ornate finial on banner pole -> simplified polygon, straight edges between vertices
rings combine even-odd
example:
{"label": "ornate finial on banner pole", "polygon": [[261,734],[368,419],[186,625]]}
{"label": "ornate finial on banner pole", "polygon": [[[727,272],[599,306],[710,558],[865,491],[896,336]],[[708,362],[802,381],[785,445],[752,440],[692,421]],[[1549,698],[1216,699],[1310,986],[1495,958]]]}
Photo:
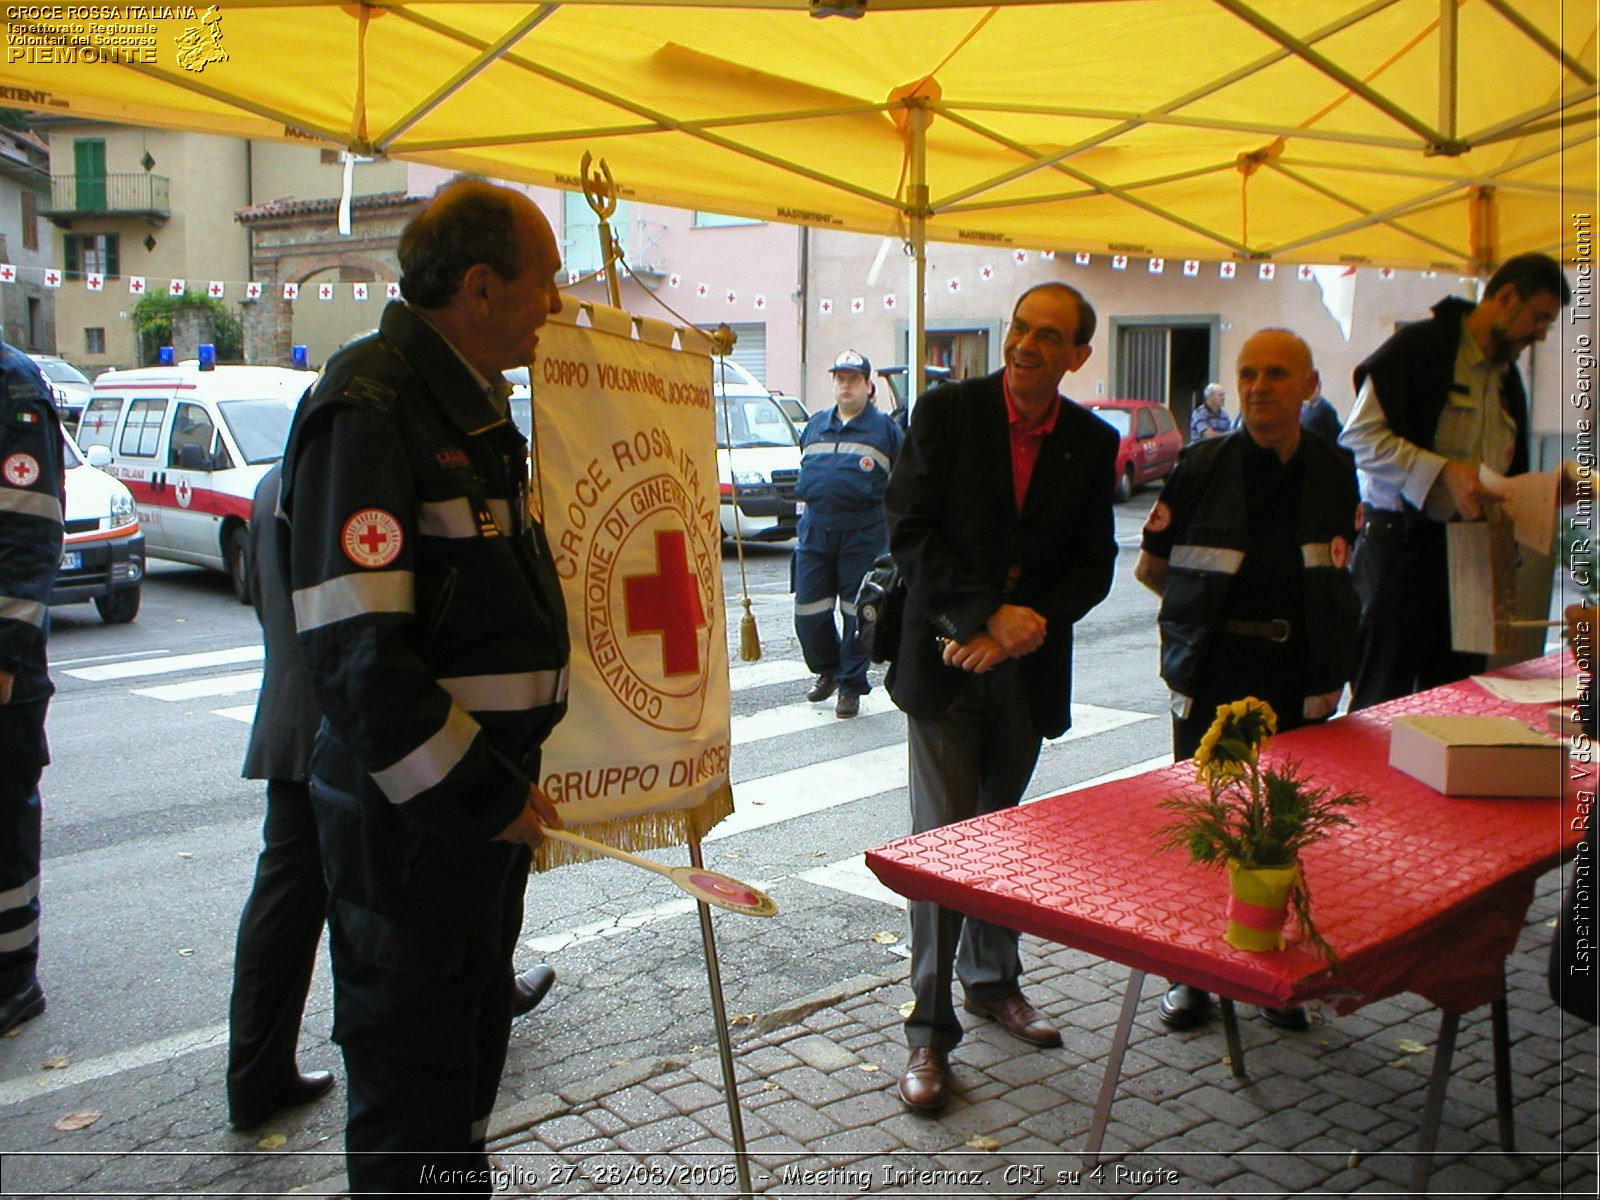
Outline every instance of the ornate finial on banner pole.
{"label": "ornate finial on banner pole", "polygon": [[602,262],[612,307],[621,309],[619,270],[622,256],[609,223],[609,218],[614,215],[617,205],[617,189],[607,163],[601,158],[598,172],[591,172],[592,154],[586,150],[581,161],[580,173],[587,202],[597,216]]}

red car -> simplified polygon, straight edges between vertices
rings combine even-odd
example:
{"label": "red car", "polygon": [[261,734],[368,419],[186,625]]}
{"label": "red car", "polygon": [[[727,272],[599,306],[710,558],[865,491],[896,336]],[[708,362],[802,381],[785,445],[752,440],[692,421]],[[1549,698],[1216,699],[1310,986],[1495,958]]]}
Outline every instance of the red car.
{"label": "red car", "polygon": [[1105,400],[1088,402],[1085,406],[1115,428],[1121,437],[1118,453],[1116,500],[1127,501],[1139,485],[1165,479],[1172,469],[1185,441],[1168,409],[1159,403],[1145,400]]}

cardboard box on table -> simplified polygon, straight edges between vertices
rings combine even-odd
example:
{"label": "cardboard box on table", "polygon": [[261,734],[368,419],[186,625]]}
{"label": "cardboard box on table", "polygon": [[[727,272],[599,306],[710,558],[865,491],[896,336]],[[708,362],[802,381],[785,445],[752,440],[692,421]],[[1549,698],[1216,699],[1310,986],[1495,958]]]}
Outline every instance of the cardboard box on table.
{"label": "cardboard box on table", "polygon": [[1465,796],[1543,797],[1558,798],[1563,794],[1566,746],[1510,717],[1458,716],[1398,716],[1391,726],[1390,764],[1445,794]]}

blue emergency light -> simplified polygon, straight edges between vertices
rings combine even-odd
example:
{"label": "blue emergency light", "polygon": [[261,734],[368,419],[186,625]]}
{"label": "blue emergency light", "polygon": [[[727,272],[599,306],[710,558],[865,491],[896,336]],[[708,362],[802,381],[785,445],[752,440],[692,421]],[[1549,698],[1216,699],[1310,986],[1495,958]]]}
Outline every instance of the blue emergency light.
{"label": "blue emergency light", "polygon": [[214,344],[202,343],[198,345],[198,365],[200,370],[205,371],[215,370],[216,365],[216,353]]}
{"label": "blue emergency light", "polygon": [[174,354],[174,348],[170,345],[163,345],[158,348],[158,364],[164,366],[173,366],[175,361]]}
{"label": "blue emergency light", "polygon": [[304,344],[294,344],[292,348],[292,365],[294,369],[304,370],[309,368],[308,346]]}

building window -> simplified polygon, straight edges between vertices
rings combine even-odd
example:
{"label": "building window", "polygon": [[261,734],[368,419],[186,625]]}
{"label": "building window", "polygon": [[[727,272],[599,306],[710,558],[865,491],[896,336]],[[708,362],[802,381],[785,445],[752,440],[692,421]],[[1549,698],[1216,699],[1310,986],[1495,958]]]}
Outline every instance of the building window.
{"label": "building window", "polygon": [[25,186],[20,191],[21,209],[21,224],[22,244],[25,249],[38,250],[39,244],[37,218],[37,196],[31,187]]}
{"label": "building window", "polygon": [[757,219],[700,211],[695,211],[694,216],[694,225],[699,228],[710,227],[720,227],[754,225],[761,225],[767,223]]}
{"label": "building window", "polygon": [[86,353],[93,354],[106,354],[106,344],[105,329],[101,327],[85,327],[85,345]]}
{"label": "building window", "polygon": [[[564,196],[562,257],[565,268],[587,275],[601,268],[601,256],[598,229],[598,220],[582,192],[565,192]],[[618,202],[609,223],[626,259],[632,249],[631,233],[634,222],[633,202],[623,200]]]}
{"label": "building window", "polygon": [[80,279],[89,274],[99,274],[109,278],[117,277],[120,271],[119,235],[114,233],[66,234],[62,239],[67,280]]}

